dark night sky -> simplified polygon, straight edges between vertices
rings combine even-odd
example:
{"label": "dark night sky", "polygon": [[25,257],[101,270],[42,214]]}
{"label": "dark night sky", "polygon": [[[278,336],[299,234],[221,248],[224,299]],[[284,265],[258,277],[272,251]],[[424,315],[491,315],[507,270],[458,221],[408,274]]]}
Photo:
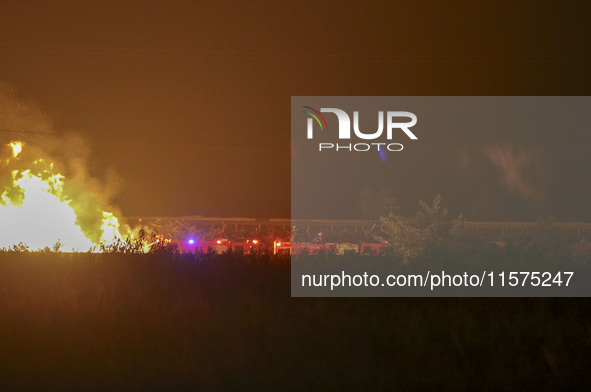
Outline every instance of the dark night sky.
{"label": "dark night sky", "polygon": [[[591,6],[575,6],[558,2],[473,1],[439,2],[295,2],[145,1],[134,2],[30,1],[1,1],[0,6],[0,82],[9,85],[20,98],[34,101],[53,118],[55,132],[76,131],[88,137],[91,154],[89,158],[91,174],[101,177],[114,170],[120,178],[121,191],[114,201],[125,215],[184,215],[288,217],[290,213],[290,96],[298,95],[590,95],[591,36],[588,24]],[[573,144],[590,145],[588,134]],[[564,219],[578,218],[565,210]],[[571,192],[589,192],[588,186]]]}

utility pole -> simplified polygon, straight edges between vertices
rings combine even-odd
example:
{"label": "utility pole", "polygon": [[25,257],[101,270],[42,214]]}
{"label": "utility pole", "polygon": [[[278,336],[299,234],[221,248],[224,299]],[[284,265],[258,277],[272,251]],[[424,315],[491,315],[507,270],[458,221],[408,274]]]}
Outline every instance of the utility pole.
{"label": "utility pole", "polygon": [[383,199],[386,203],[386,205],[384,207],[389,213],[391,215],[393,210],[396,209],[398,209],[398,206],[395,206],[394,203],[396,199],[395,197],[384,197]]}

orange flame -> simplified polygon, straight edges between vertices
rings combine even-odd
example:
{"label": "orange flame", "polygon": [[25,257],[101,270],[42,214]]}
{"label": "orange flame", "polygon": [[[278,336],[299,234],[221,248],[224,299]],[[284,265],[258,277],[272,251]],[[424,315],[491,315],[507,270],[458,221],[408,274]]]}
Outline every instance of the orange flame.
{"label": "orange flame", "polygon": [[23,243],[33,250],[51,248],[60,243],[64,251],[82,251],[97,250],[99,244],[108,245],[122,239],[120,223],[112,212],[102,210],[99,206],[74,201],[74,196],[65,191],[66,178],[54,169],[54,164],[43,159],[34,160],[27,168],[24,159],[20,159],[23,152],[23,142],[11,142],[8,146],[11,153],[8,158],[0,161],[4,163],[0,175],[0,248],[6,248]]}

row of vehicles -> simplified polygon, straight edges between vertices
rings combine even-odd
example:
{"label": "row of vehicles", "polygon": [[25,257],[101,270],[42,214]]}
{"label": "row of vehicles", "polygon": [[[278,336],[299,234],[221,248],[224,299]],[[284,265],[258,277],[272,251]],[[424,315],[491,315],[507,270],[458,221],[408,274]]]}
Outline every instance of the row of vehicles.
{"label": "row of vehicles", "polygon": [[295,243],[275,241],[273,246],[274,254],[294,255],[305,254],[317,254],[324,253],[340,255],[359,254],[370,256],[379,255],[384,255],[388,245],[387,243],[367,243],[363,242],[358,244],[354,243]]}
{"label": "row of vehicles", "polygon": [[207,240],[201,240],[193,238],[188,238],[184,240],[164,240],[165,242],[174,244],[180,253],[185,253],[214,252],[219,254],[230,251],[237,253],[253,253],[267,249],[272,250],[275,255],[284,255],[317,254],[322,253],[340,255],[354,254],[371,255],[383,255],[388,245],[388,243],[292,243],[288,241],[276,240],[271,243],[255,239],[243,241],[231,241],[227,239]]}

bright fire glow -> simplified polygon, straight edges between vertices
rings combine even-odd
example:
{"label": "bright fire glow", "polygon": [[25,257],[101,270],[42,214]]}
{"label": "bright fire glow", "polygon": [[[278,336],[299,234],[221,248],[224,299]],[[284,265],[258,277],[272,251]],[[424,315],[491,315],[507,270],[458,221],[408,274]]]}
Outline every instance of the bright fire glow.
{"label": "bright fire glow", "polygon": [[23,144],[22,142],[12,142],[7,146],[11,147],[13,156],[15,158],[17,158],[19,154],[20,154],[22,150]]}
{"label": "bright fire glow", "polygon": [[62,245],[61,251],[88,251],[101,243],[107,245],[122,239],[119,222],[113,213],[104,211],[91,203],[92,199],[77,200],[65,191],[66,180],[64,176],[54,171],[54,164],[39,158],[26,166],[25,159],[19,158],[23,151],[23,144],[19,142],[12,142],[8,145],[13,156],[1,161],[5,164],[0,169],[0,248],[7,248],[22,243],[28,246],[30,250],[39,250],[47,247],[51,249],[58,243]]}

